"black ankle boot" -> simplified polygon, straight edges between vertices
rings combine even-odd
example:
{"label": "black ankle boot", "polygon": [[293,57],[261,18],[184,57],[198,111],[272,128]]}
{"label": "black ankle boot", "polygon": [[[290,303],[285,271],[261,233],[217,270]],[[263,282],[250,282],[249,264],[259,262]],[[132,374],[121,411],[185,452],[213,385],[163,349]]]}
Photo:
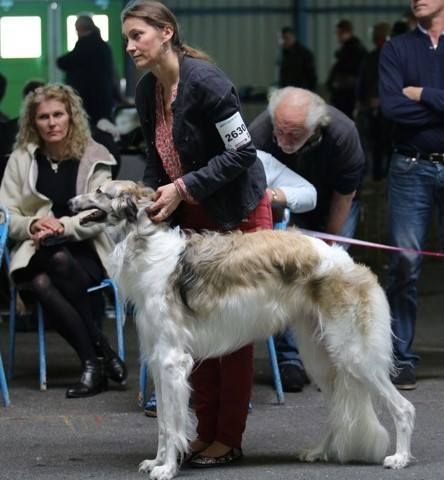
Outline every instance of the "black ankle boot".
{"label": "black ankle boot", "polygon": [[123,386],[126,385],[127,377],[127,369],[125,364],[120,358],[117,354],[110,346],[106,338],[103,335],[100,340],[96,343],[95,348],[98,356],[103,358],[105,371],[105,375],[112,380]]}
{"label": "black ankle boot", "polygon": [[79,382],[69,387],[66,392],[66,398],[79,398],[92,396],[107,390],[107,379],[105,375],[104,365],[101,360],[95,362],[87,360],[84,363],[84,370]]}

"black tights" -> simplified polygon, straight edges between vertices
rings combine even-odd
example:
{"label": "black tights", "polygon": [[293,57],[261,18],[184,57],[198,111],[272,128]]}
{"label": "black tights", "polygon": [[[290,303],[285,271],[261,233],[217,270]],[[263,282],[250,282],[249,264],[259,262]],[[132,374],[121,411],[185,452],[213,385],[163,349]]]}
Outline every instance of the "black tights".
{"label": "black tights", "polygon": [[19,288],[24,284],[34,295],[36,300],[40,302],[45,313],[53,319],[53,325],[60,335],[74,348],[82,362],[86,360],[96,361],[97,357],[94,346],[100,338],[101,333],[94,319],[91,301],[86,289],[97,283],[89,275],[66,247],[57,246],[42,248],[37,251],[26,268],[15,272],[14,278]]}

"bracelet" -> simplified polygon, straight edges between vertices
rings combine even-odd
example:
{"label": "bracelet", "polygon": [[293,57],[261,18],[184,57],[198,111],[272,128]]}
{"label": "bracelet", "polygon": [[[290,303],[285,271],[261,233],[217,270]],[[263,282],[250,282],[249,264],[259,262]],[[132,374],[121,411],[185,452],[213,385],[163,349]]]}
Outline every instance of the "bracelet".
{"label": "bracelet", "polygon": [[272,204],[273,203],[278,201],[278,195],[276,191],[277,190],[271,189],[272,200]]}

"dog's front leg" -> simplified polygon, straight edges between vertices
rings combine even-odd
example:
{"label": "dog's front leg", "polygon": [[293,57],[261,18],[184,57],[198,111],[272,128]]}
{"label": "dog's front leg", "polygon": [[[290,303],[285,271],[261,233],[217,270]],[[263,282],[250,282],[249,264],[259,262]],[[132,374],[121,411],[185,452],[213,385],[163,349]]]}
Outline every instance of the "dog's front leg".
{"label": "dog's front leg", "polygon": [[167,355],[164,353],[164,359],[161,361],[160,372],[161,395],[160,399],[162,420],[164,421],[165,447],[164,464],[156,466],[151,470],[151,480],[169,480],[175,476],[178,470],[180,457],[186,452],[188,448],[187,427],[190,423],[188,401],[189,403],[189,393],[188,376],[191,370],[193,363],[191,356],[176,348],[172,348]]}
{"label": "dog's front leg", "polygon": [[159,374],[160,365],[155,360],[151,360],[149,363],[154,385],[154,389],[156,394],[157,404],[158,439],[157,452],[155,459],[147,459],[142,461],[139,466],[139,472],[151,472],[154,467],[165,464],[166,442],[165,421],[163,411],[163,406],[160,400],[162,396],[162,389]]}

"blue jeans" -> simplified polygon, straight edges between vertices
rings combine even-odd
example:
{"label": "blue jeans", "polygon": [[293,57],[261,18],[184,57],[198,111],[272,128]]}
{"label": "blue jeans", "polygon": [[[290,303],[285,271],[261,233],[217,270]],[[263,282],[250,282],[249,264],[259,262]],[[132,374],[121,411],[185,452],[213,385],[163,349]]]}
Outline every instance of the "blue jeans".
{"label": "blue jeans", "polygon": [[[392,245],[412,249],[424,249],[427,234],[432,218],[434,207],[438,206],[439,220],[439,233],[442,251],[444,236],[444,165],[431,162],[427,160],[415,160],[395,152],[392,157],[388,177],[389,229],[390,241]],[[389,270],[387,289],[387,294],[391,308],[394,352],[397,366],[409,365],[414,367],[418,364],[419,357],[411,351],[415,333],[417,306],[417,283],[421,270],[423,258],[420,254],[402,253],[392,253]]]}
{"label": "blue jeans", "polygon": [[[303,368],[303,364],[299,352],[297,345],[297,340],[293,332],[287,329],[281,334],[275,335],[274,338],[277,356],[279,365],[290,364]],[[353,200],[349,214],[346,221],[343,226],[339,235],[344,237],[351,238],[353,237],[359,221],[360,211],[360,204],[359,200]],[[298,220],[298,226],[302,228],[310,228],[304,225]],[[350,245],[343,244],[343,248],[348,249]]]}

